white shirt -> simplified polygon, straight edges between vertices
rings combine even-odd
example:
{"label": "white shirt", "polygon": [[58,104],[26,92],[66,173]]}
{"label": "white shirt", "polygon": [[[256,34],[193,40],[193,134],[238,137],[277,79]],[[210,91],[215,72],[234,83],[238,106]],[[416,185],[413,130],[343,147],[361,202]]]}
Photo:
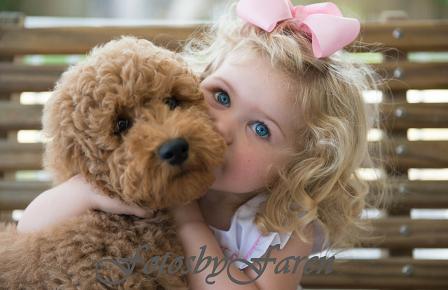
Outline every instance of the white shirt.
{"label": "white shirt", "polygon": [[[269,246],[280,244],[280,250],[284,247],[291,236],[292,232],[286,233],[271,232],[267,235],[263,236],[253,221],[258,208],[259,204],[266,199],[267,194],[259,194],[249,200],[238,208],[232,218],[230,227],[227,231],[218,229],[209,225],[218,241],[224,254],[227,258],[232,259],[236,257],[244,259],[250,262],[252,258],[258,258],[265,254]],[[323,236],[320,227],[314,221],[315,229],[314,245],[311,254],[320,253],[322,249]],[[236,261],[232,263],[240,269],[247,267],[246,263]]]}

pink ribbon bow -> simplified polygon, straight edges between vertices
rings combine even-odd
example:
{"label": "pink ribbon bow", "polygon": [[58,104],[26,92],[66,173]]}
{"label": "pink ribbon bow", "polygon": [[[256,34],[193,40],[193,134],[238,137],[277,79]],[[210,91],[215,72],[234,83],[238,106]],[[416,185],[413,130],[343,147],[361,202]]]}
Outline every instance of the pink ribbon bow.
{"label": "pink ribbon bow", "polygon": [[294,7],[289,0],[240,0],[237,6],[237,15],[246,21],[259,27],[270,33],[281,20],[294,19],[297,29],[312,35],[312,45],[313,53],[316,58],[326,57],[341,49],[356,39],[360,31],[360,23],[357,19],[343,17],[341,12],[337,6],[333,3],[329,2],[318,3],[304,6],[300,5]]}

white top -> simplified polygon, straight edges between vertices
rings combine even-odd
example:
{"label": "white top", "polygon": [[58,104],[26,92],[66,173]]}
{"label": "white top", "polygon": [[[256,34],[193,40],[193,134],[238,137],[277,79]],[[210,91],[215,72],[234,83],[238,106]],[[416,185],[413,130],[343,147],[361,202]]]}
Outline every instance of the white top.
{"label": "white top", "polygon": [[[230,227],[227,231],[218,229],[210,225],[209,226],[213,231],[222,249],[225,256],[230,259],[236,258],[241,258],[250,262],[252,258],[258,258],[265,254],[269,246],[280,244],[280,250],[284,247],[291,236],[292,232],[285,233],[271,232],[267,235],[263,236],[253,221],[258,208],[259,204],[266,199],[267,194],[259,194],[249,200],[238,208],[232,218]],[[315,234],[313,247],[311,254],[322,252],[323,235],[320,227],[317,223],[313,222],[315,226]],[[246,263],[235,261],[234,264],[240,269],[247,267]]]}

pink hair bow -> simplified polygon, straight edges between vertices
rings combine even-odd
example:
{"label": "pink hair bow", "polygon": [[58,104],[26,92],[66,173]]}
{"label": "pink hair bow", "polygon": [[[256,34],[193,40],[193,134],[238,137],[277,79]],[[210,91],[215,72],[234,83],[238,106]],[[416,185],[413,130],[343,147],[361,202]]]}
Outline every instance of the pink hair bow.
{"label": "pink hair bow", "polygon": [[316,58],[326,57],[341,49],[356,39],[360,31],[360,23],[357,19],[343,17],[341,12],[335,4],[330,2],[325,2],[302,6],[303,5],[293,6],[289,0],[240,0],[237,6],[237,15],[246,21],[259,27],[270,33],[281,20],[294,19],[298,30],[304,31],[312,36],[311,40],[312,44],[313,53]]}

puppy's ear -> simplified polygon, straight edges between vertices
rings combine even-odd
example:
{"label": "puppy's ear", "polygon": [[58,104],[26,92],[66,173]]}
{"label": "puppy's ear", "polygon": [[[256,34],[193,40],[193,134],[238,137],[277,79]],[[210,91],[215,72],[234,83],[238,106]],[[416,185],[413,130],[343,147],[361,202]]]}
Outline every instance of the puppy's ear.
{"label": "puppy's ear", "polygon": [[52,174],[53,180],[53,184],[56,185],[83,171],[80,167],[84,165],[80,162],[82,155],[81,147],[78,140],[83,137],[78,135],[79,130],[75,130],[74,119],[75,117],[73,113],[77,104],[75,104],[76,96],[70,95],[77,93],[74,87],[78,82],[78,75],[83,74],[80,70],[80,66],[74,66],[64,73],[58,82],[50,98],[44,105],[42,117],[42,128],[43,134],[47,141],[44,152],[43,159],[43,167]]}

